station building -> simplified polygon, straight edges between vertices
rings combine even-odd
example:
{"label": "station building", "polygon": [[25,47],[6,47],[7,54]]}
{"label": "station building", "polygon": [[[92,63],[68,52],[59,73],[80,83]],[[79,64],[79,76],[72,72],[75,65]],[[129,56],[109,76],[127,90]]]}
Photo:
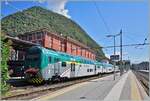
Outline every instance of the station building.
{"label": "station building", "polygon": [[49,32],[47,29],[42,29],[38,30],[30,32],[25,33],[21,35],[18,35],[19,39],[27,41],[34,43],[39,44],[44,47],[50,49],[57,51],[65,52],[69,54],[74,55],[80,56],[94,60],[95,60],[95,54],[93,50],[92,50],[87,46],[79,42],[78,41],[66,36],[64,36],[61,34]]}

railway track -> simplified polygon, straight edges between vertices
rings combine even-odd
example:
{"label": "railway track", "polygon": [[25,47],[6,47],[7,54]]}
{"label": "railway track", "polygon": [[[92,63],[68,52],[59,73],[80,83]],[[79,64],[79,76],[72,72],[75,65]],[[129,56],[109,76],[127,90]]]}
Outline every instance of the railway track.
{"label": "railway track", "polygon": [[134,71],[135,74],[138,80],[139,80],[147,94],[149,95],[149,72],[147,71]]}
{"label": "railway track", "polygon": [[106,74],[98,75],[89,76],[78,78],[74,78],[69,80],[65,82],[61,82],[53,84],[48,85],[46,84],[47,85],[37,86],[32,86],[20,87],[16,87],[16,91],[17,89],[20,90],[25,90],[17,94],[6,96],[2,96],[2,100],[27,100],[40,96],[38,95],[43,95],[49,92],[52,92],[59,89],[69,86],[79,83],[95,79],[106,76],[110,75],[111,73],[110,74]]}

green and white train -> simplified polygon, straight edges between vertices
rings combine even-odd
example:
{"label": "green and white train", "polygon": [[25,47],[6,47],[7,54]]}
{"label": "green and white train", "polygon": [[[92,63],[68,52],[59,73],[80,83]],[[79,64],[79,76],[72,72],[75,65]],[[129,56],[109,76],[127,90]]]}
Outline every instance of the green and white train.
{"label": "green and white train", "polygon": [[108,72],[112,72],[113,70],[113,66],[110,64],[103,64],[103,63],[92,60],[78,56],[74,56],[66,53],[50,50],[39,46],[32,46],[27,52],[25,62],[26,72],[25,70],[26,77],[30,82],[35,83],[40,83],[44,81],[54,80],[55,77],[55,79],[66,78],[71,78],[85,76],[92,75],[104,72],[106,73]]}

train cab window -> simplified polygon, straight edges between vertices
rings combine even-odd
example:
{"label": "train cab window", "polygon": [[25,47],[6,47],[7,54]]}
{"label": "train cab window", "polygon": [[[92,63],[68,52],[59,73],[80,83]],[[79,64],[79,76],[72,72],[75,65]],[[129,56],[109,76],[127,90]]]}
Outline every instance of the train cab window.
{"label": "train cab window", "polygon": [[51,57],[48,57],[49,61],[50,64],[52,59],[51,58]]}
{"label": "train cab window", "polygon": [[66,67],[66,62],[62,62],[62,67]]}
{"label": "train cab window", "polygon": [[37,54],[31,55],[30,54],[26,56],[26,60],[31,61],[37,61],[39,56]]}

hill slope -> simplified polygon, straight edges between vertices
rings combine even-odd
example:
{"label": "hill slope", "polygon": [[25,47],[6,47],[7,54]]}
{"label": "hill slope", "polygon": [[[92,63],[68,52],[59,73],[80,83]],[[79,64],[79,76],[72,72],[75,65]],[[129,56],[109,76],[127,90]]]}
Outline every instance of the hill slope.
{"label": "hill slope", "polygon": [[22,12],[18,12],[16,13],[3,18],[2,18],[1,22],[2,26],[2,31],[10,35],[11,36],[15,36],[19,34],[23,34],[26,32],[28,32],[44,28],[46,28],[51,32],[55,32],[60,34],[66,35],[81,42],[81,43],[85,44],[90,47],[96,52],[99,59],[104,57],[104,54],[102,50],[101,50],[99,45],[90,37],[86,33],[80,26],[73,21],[61,15],[48,10],[42,8],[37,6],[33,6],[35,7],[28,8],[27,10],[23,10]]}

